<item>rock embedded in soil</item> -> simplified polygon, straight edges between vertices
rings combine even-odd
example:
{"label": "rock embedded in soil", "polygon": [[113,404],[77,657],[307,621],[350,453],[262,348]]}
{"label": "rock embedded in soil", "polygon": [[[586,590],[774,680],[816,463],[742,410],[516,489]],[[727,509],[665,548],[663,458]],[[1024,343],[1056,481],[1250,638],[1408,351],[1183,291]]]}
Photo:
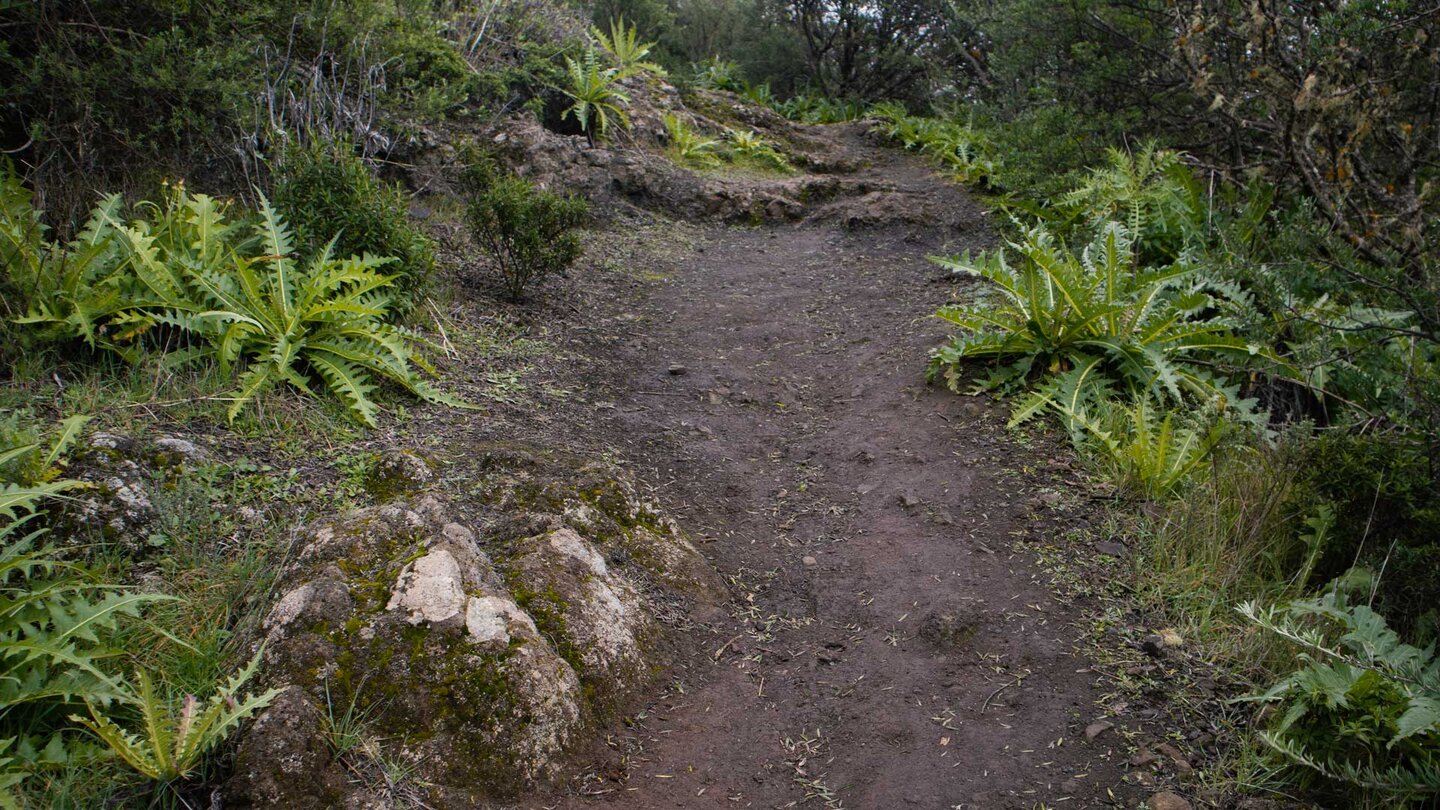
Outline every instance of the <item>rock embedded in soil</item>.
{"label": "rock embedded in soil", "polygon": [[1151,796],[1147,802],[1148,810],[1193,810],[1190,802],[1175,793],[1168,791],[1162,791]]}
{"label": "rock embedded in soil", "polygon": [[54,511],[55,528],[52,537],[76,537],[78,542],[96,542],[117,549],[130,557],[142,557],[153,550],[151,541],[160,514],[151,494],[187,470],[210,462],[209,454],[194,442],[178,436],[136,437],[98,431],[85,439],[70,460],[66,476],[83,482],[88,486],[68,492]]}
{"label": "rock embedded in soil", "polygon": [[[388,760],[409,768],[429,807],[457,808],[509,797],[559,775],[568,753],[614,716],[648,684],[664,662],[668,642],[663,617],[716,586],[703,561],[673,523],[639,500],[618,472],[592,469],[571,481],[501,466],[487,469],[485,493],[494,502],[469,505],[425,493],[364,509],[308,530],[292,564],[279,575],[282,595],[266,620],[264,681],[287,689],[240,740],[236,772],[226,791],[235,807],[316,807],[365,805],[365,780],[346,778],[358,765],[324,754],[324,731],[313,719],[335,705],[353,706],[376,731],[374,744]],[[499,507],[510,522],[488,521],[486,533],[476,533],[474,519]],[[690,592],[683,595],[666,583],[683,581]]]}

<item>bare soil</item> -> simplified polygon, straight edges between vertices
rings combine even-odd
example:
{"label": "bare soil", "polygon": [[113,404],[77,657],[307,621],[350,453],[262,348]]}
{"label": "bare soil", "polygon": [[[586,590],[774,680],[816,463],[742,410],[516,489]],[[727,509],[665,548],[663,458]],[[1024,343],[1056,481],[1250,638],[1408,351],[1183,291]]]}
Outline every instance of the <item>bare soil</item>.
{"label": "bare soil", "polygon": [[882,195],[833,201],[799,224],[752,228],[717,227],[688,232],[695,244],[650,250],[647,281],[616,283],[610,297],[586,297],[583,327],[564,329],[566,348],[584,357],[592,397],[578,417],[555,413],[540,432],[572,431],[576,442],[612,448],[650,486],[730,584],[732,602],[726,611],[697,618],[687,635],[688,651],[660,682],[669,684],[589,757],[581,775],[557,793],[523,805],[550,808],[999,808],[1135,806],[1140,794],[1124,781],[1117,735],[1085,739],[1103,682],[1078,650],[1082,606],[1053,595],[1032,550],[1067,529],[1055,510],[1071,475],[1065,455],[1039,439],[1024,447],[1004,427],[1003,407],[985,399],[960,397],[925,382],[925,357],[947,332],[932,312],[968,286],[927,261],[927,255],[984,247],[996,240],[981,207],[914,158],[870,145],[858,128],[837,128],[836,135]]}

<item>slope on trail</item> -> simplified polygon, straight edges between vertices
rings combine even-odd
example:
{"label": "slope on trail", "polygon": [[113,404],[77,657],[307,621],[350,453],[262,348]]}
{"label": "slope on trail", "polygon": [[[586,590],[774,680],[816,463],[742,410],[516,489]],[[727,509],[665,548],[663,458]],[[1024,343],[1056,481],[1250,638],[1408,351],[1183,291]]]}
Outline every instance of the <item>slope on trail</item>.
{"label": "slope on trail", "polygon": [[724,807],[969,808],[1092,807],[1127,798],[1112,734],[1088,741],[1082,730],[1093,717],[1097,677],[1073,651],[1078,632],[1066,605],[1052,597],[1024,548],[1037,532],[1032,452],[1016,445],[992,403],[952,395],[923,382],[925,353],[945,332],[930,316],[955,290],[924,257],[992,241],[979,207],[908,157],[867,146],[851,132],[849,147],[864,152],[877,183],[948,206],[958,230],[919,230],[899,225],[850,232],[824,222],[755,229],[714,228],[641,306],[647,324],[636,339],[595,360],[628,370],[614,437],[732,585],[733,609],[694,630],[695,654],[673,671],[673,686],[653,702],[623,738],[613,738],[610,760],[563,795],[535,806],[655,808]]}

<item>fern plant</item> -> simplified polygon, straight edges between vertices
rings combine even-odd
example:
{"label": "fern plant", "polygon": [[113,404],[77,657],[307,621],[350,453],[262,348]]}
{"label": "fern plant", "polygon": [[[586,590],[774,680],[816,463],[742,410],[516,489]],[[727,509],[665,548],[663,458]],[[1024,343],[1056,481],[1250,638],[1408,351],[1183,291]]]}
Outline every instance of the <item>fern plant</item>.
{"label": "fern plant", "polygon": [[[1258,357],[1274,359],[1272,353],[1235,335],[1232,321],[1213,313],[1214,291],[1195,279],[1195,268],[1180,264],[1155,269],[1135,266],[1130,234],[1124,225],[1111,223],[1078,255],[1063,247],[1042,225],[1031,228],[1009,247],[1019,255],[1015,266],[1004,251],[978,257],[936,258],[935,262],[953,271],[986,279],[1000,299],[955,304],[941,309],[938,315],[964,331],[932,354],[931,373],[958,389],[962,363],[974,359],[1002,365],[977,386],[980,390],[1011,389],[1033,378],[1083,367],[1094,367],[1086,383],[1104,378],[1131,392],[1178,404],[1198,401],[1223,409],[1241,404],[1210,367],[1219,359],[1248,364]],[[1033,396],[1016,407],[1017,417],[1035,412],[1046,400]]]}
{"label": "fern plant", "polygon": [[138,709],[143,728],[142,734],[128,732],[88,700],[89,717],[71,715],[70,720],[88,729],[122,761],[147,778],[166,783],[192,776],[203,760],[204,756],[249,717],[271,703],[280,690],[273,689],[242,697],[239,692],[257,669],[261,660],[258,654],[203,702],[194,695],[184,695],[176,712],[165,697],[157,693],[151,678],[142,670],[135,674],[137,689],[122,692],[122,701]]}
{"label": "fern plant", "polygon": [[638,26],[628,26],[623,17],[611,21],[608,35],[597,27],[591,27],[591,37],[608,56],[618,69],[620,78],[643,73],[647,73],[662,77],[666,75],[665,68],[653,62],[646,61],[655,46],[655,42],[640,42]]}
{"label": "fern plant", "polygon": [[716,151],[720,143],[713,139],[707,139],[691,128],[674,112],[667,112],[662,118],[673,150],[677,158],[682,162],[698,166],[711,167],[719,164],[719,157]]}
{"label": "fern plant", "polygon": [[622,76],[620,69],[602,67],[597,51],[591,47],[579,60],[566,56],[568,86],[560,87],[561,92],[574,102],[562,114],[562,118],[574,117],[593,147],[598,136],[603,138],[609,129],[612,118],[624,129],[630,125],[623,107],[629,104],[629,95],[615,85]]}
{"label": "fern plant", "polygon": [[1260,738],[1291,766],[1353,789],[1376,806],[1398,807],[1440,798],[1440,663],[1433,646],[1423,650],[1403,643],[1381,616],[1365,605],[1351,605],[1339,587],[1320,599],[1294,602],[1282,609],[1246,603],[1238,611],[1261,628],[1295,645],[1301,666],[1263,693],[1248,699],[1277,705],[1281,709],[1274,723]]}

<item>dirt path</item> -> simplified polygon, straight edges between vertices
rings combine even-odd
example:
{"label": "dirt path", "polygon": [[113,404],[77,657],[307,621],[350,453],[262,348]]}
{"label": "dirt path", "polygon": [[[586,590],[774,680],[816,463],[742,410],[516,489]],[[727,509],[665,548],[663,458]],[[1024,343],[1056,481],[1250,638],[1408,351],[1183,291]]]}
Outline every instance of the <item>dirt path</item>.
{"label": "dirt path", "polygon": [[853,149],[866,150],[876,182],[947,206],[961,228],[913,232],[902,226],[847,232],[831,224],[707,231],[699,253],[676,268],[642,306],[647,326],[613,358],[617,368],[635,369],[617,406],[617,443],[732,585],[734,609],[694,632],[695,651],[628,734],[611,739],[612,759],[566,796],[537,806],[653,808],[1007,808],[1107,806],[1109,789],[1129,806],[1113,734],[1089,742],[1082,731],[1094,716],[1097,677],[1074,652],[1073,608],[1053,599],[1026,552],[1026,543],[1054,526],[1044,518],[1047,455],[1017,446],[993,406],[924,385],[925,353],[945,332],[930,315],[955,289],[924,256],[985,243],[990,238],[980,208],[907,157],[866,146],[852,133]]}

